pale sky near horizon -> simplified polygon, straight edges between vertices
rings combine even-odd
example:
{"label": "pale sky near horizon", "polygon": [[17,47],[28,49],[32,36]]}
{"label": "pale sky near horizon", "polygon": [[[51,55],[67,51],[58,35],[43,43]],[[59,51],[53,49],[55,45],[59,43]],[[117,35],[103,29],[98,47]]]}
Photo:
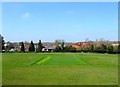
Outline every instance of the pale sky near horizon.
{"label": "pale sky near horizon", "polygon": [[54,41],[57,39],[62,39],[66,41],[72,42],[85,41],[86,38],[90,38],[89,39],[94,41],[97,39],[105,38],[103,39],[108,40],[114,41],[112,40],[118,40],[118,3],[116,2],[84,2],[86,3],[80,2],[44,2],[46,3],[40,2],[12,2],[4,3],[6,2],[2,3],[2,34],[4,37],[6,41],[15,41],[13,42],[20,41],[29,41],[29,43],[32,39],[34,42],[38,42],[38,40],[42,40],[44,42],[49,42]]}

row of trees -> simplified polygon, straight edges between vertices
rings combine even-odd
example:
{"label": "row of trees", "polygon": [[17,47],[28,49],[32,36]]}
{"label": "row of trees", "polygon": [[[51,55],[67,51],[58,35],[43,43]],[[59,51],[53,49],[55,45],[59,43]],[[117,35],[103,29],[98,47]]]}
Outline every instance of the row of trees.
{"label": "row of trees", "polygon": [[64,43],[64,41],[59,41],[58,43],[57,41],[56,48],[55,47],[54,52],[76,52],[78,50],[70,45],[65,46]]}
{"label": "row of trees", "polygon": [[[38,51],[36,52],[41,52],[43,47],[41,41],[40,39],[38,43],[38,47],[35,51],[35,47],[33,42],[32,40],[29,46],[29,52],[33,52]],[[25,51],[24,43],[22,42],[20,43],[21,47],[20,51],[22,52],[26,52]]]}
{"label": "row of trees", "polygon": [[103,53],[120,53],[120,45],[116,46],[109,45],[109,46],[102,44],[101,45],[97,47],[93,45],[92,44],[90,48],[84,48],[77,51],[84,52],[90,52]]}
{"label": "row of trees", "polygon": [[[55,52],[76,52],[76,48],[75,48],[70,45],[66,46],[64,45],[64,41],[55,41],[56,48],[52,51]],[[34,44],[32,40],[29,46],[29,52],[36,52],[34,51],[38,52],[42,52],[43,44],[42,46],[41,40],[39,40],[37,49],[35,50]],[[22,42],[20,43],[21,49],[20,50],[21,52],[25,52],[25,50],[24,43]]]}
{"label": "row of trees", "polygon": [[120,43],[118,46],[114,46],[110,45],[101,44],[98,46],[97,46],[94,44],[91,45],[91,46],[77,49],[71,46],[72,45],[64,46],[64,42],[63,41],[60,45],[56,46],[55,51],[56,52],[90,52],[103,53],[120,53]]}
{"label": "row of trees", "polygon": [[[120,43],[118,46],[114,46],[110,44],[103,43],[103,42],[99,44],[99,46],[94,45],[96,44],[89,45],[91,46],[86,46],[83,48],[77,49],[73,47],[70,45],[65,46],[65,44],[64,40],[56,40],[55,42],[56,48],[55,46],[54,52],[89,52],[104,53],[120,53]],[[43,47],[42,42],[41,44],[41,40],[39,40],[38,45],[38,46],[36,49],[32,40],[29,45],[29,52],[36,52],[34,51],[39,52],[41,52]],[[7,49],[10,50],[12,48],[14,48],[13,44],[9,43],[9,44],[10,45],[5,47],[5,43],[4,39],[0,34],[0,50],[2,51]],[[23,42],[20,42],[20,46],[21,46],[20,50],[21,52],[25,52],[25,46]]]}

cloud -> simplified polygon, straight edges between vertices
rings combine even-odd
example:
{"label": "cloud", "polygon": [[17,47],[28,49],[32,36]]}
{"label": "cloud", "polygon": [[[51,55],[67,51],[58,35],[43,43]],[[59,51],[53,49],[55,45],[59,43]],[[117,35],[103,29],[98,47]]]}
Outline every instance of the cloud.
{"label": "cloud", "polygon": [[22,13],[22,18],[29,18],[30,17],[30,13],[24,13],[23,15]]}

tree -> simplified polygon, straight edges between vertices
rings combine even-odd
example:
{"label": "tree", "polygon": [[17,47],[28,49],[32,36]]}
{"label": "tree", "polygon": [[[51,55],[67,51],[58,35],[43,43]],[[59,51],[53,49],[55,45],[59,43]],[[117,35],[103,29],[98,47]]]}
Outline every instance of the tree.
{"label": "tree", "polygon": [[15,48],[13,43],[11,42],[6,42],[5,52],[6,51],[8,51]]}
{"label": "tree", "polygon": [[2,50],[5,50],[5,45],[4,47],[5,42],[3,36],[2,39]]}
{"label": "tree", "polygon": [[94,45],[92,43],[91,48],[91,52],[95,51],[94,50]]}
{"label": "tree", "polygon": [[0,35],[0,51],[6,50],[5,49],[4,43],[5,45],[4,37]]}
{"label": "tree", "polygon": [[61,50],[63,53],[64,49],[64,40],[61,44]]}
{"label": "tree", "polygon": [[55,44],[56,46],[61,45],[62,42],[64,42],[64,40],[55,40]]}
{"label": "tree", "polygon": [[101,44],[101,52],[104,53],[107,51],[107,46],[103,44]]}
{"label": "tree", "polygon": [[118,53],[118,46],[116,45],[117,46],[113,46],[113,53]]}
{"label": "tree", "polygon": [[76,48],[75,48],[70,45],[64,47],[64,52],[76,52]]}
{"label": "tree", "polygon": [[70,52],[76,52],[76,48],[75,48],[71,46],[70,47]]}
{"label": "tree", "polygon": [[57,52],[63,52],[64,50],[64,40],[55,40],[55,43],[56,47],[54,51]]}
{"label": "tree", "polygon": [[24,52],[25,52],[25,49],[24,44],[25,43],[21,42],[21,50],[19,51]]}
{"label": "tree", "polygon": [[113,46],[108,46],[108,50],[107,48],[108,52],[109,53],[113,53]]}
{"label": "tree", "polygon": [[119,54],[120,52],[120,43],[118,46],[118,50],[117,48]]}
{"label": "tree", "polygon": [[41,52],[43,47],[41,41],[42,40],[39,40],[38,47],[37,51],[40,52]]}
{"label": "tree", "polygon": [[36,51],[35,50],[34,44],[32,40],[29,47],[29,51],[32,52]]}
{"label": "tree", "polygon": [[64,47],[64,52],[69,52],[69,46],[70,45]]}
{"label": "tree", "polygon": [[61,52],[61,47],[60,46],[56,46],[54,50],[56,52]]}

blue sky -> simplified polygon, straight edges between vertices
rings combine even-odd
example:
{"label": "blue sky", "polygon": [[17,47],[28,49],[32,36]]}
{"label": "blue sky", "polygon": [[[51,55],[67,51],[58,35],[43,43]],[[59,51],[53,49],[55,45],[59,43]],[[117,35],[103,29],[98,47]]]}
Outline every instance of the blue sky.
{"label": "blue sky", "polygon": [[2,34],[4,37],[6,41],[15,41],[13,42],[20,41],[29,41],[33,40],[35,42],[39,41],[37,40],[41,40],[44,42],[49,41],[54,41],[57,39],[63,39],[67,42],[72,42],[85,41],[86,38],[90,38],[89,39],[94,41],[97,39],[105,38],[103,39],[108,40],[118,40],[118,6],[117,2],[84,2],[86,3],[80,2],[74,2],[76,3],[70,2],[44,2],[18,2],[11,2],[5,3],[6,2],[2,3]]}

